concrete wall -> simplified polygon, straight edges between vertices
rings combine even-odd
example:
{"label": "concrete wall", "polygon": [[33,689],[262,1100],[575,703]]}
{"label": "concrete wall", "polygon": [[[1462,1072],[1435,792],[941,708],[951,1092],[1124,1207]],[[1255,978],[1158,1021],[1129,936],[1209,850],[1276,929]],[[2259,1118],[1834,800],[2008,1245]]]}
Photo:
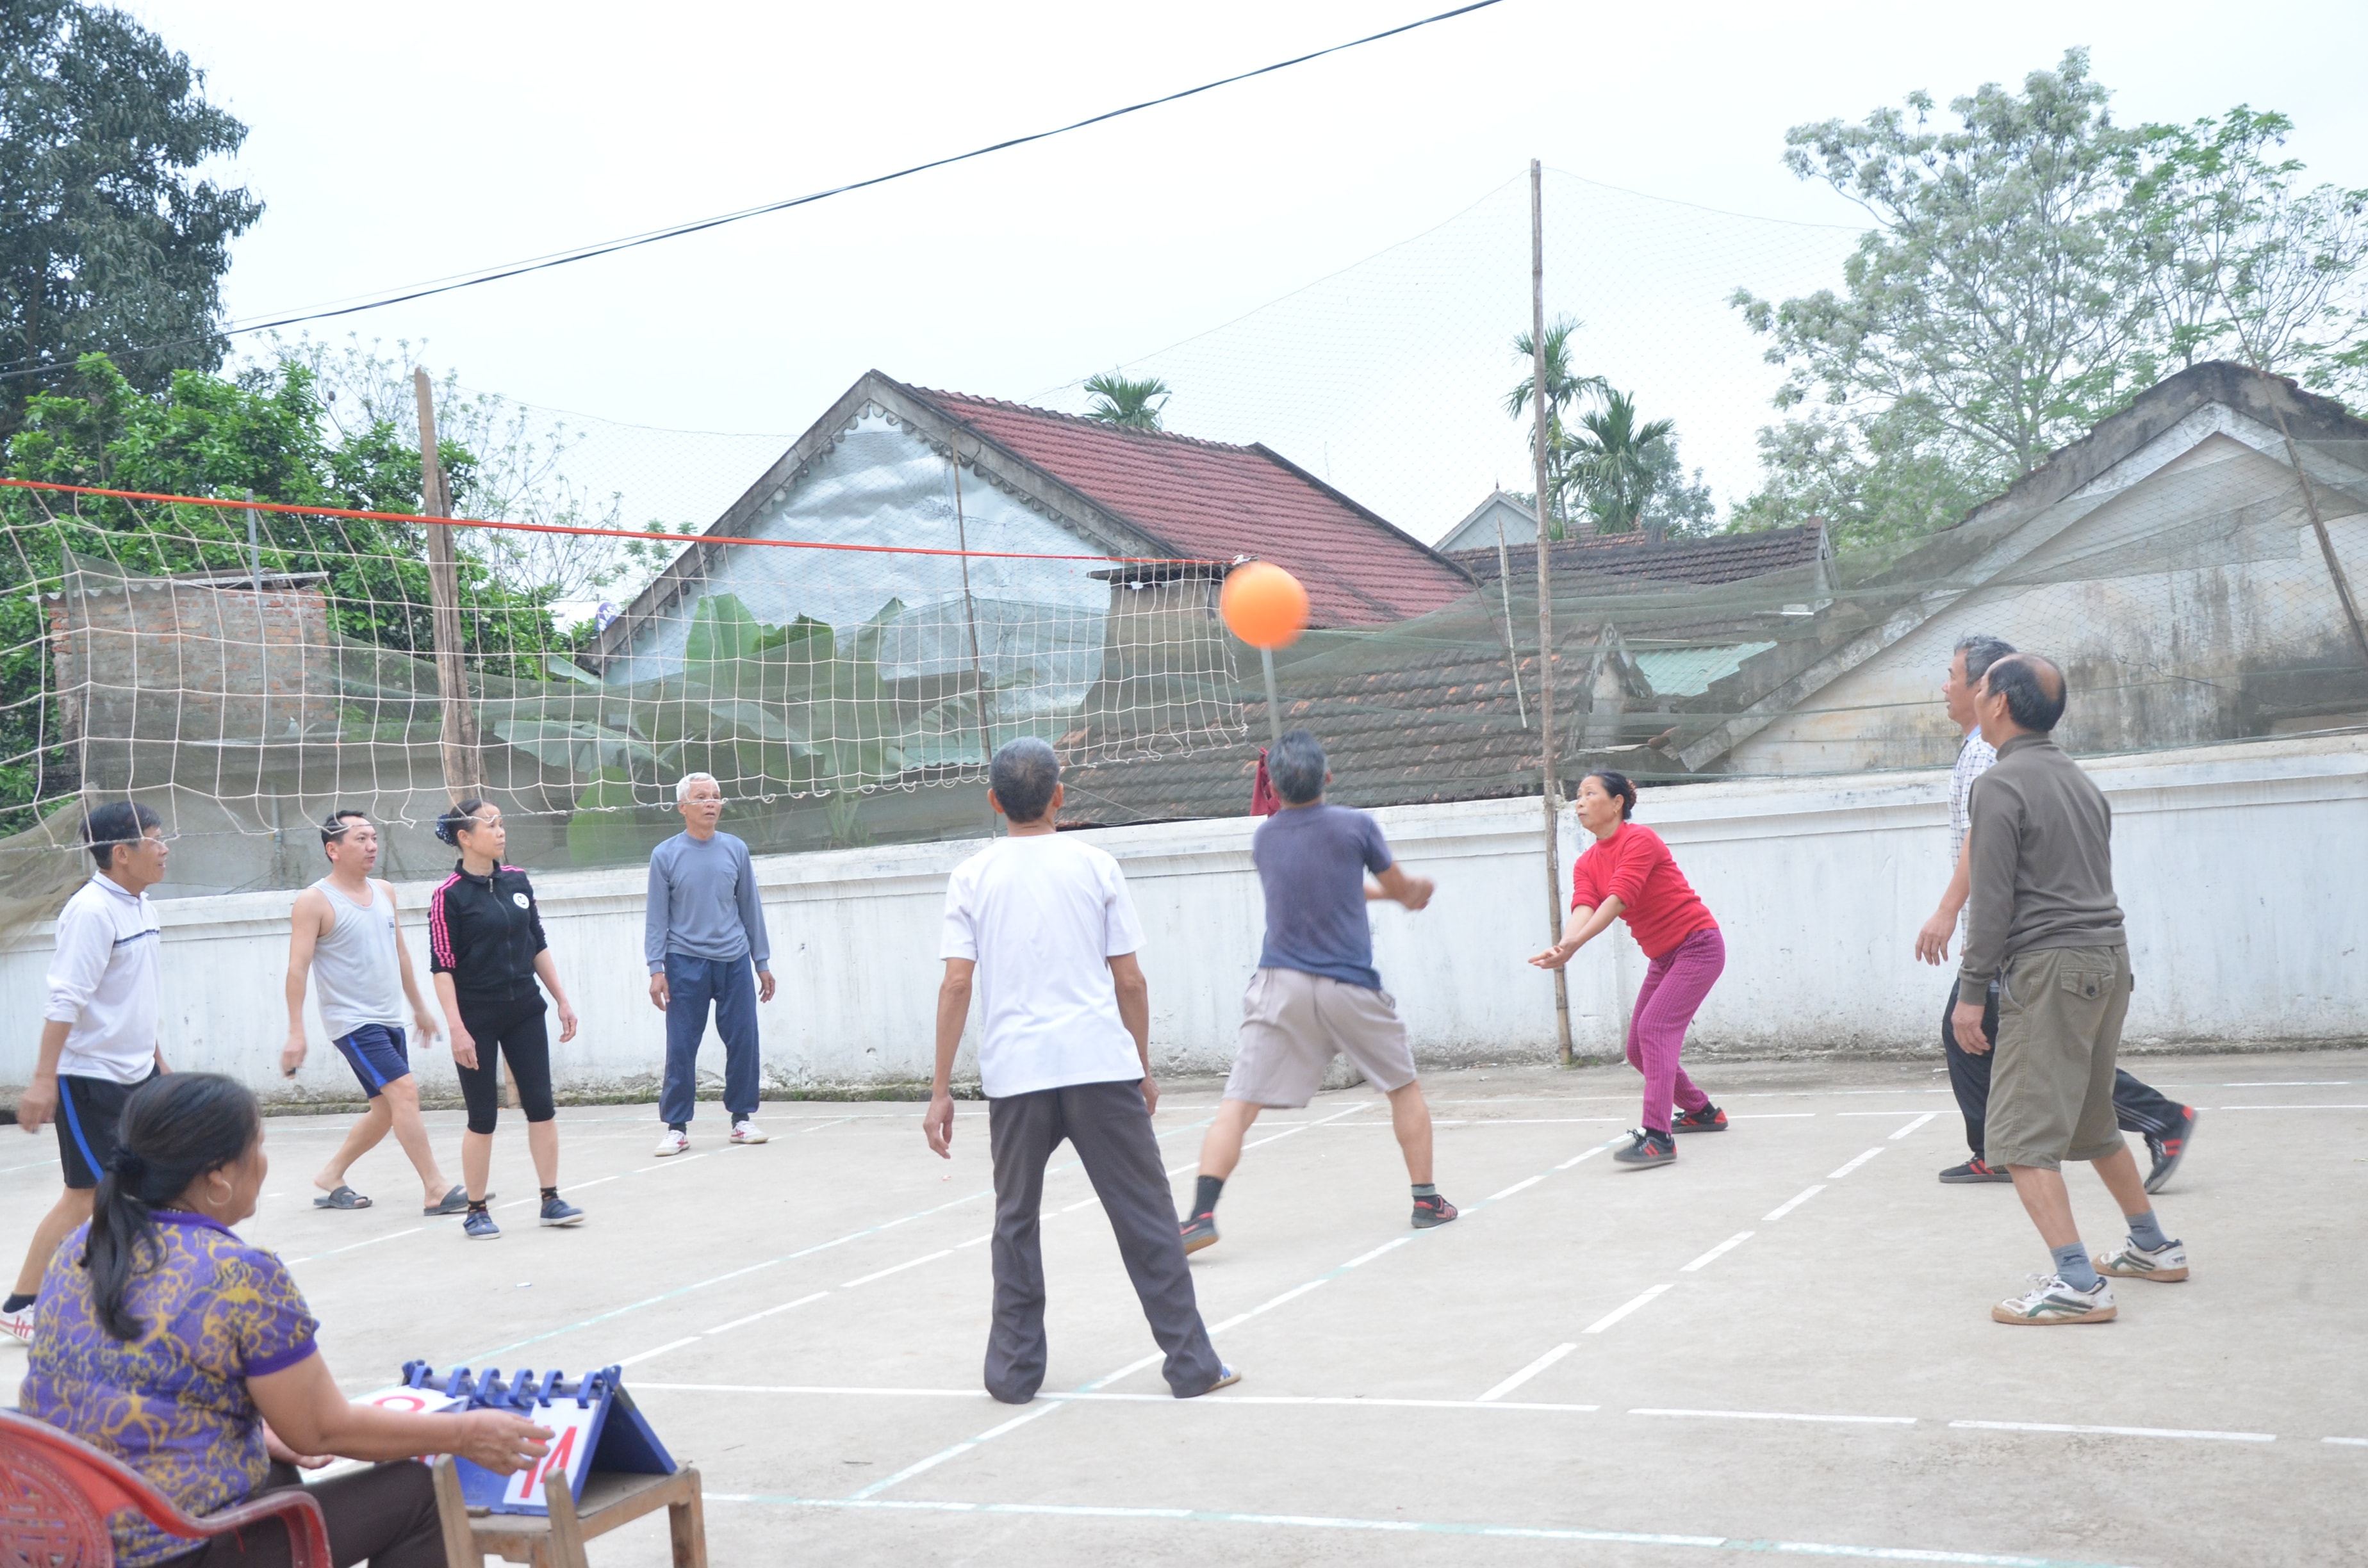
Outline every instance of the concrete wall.
{"label": "concrete wall", "polygon": [[[2134,1042],[2231,1047],[2368,1037],[2368,903],[2358,892],[2368,852],[2368,744],[2353,738],[2253,744],[2090,764],[2115,807],[2117,877],[2139,980],[2128,1032]],[[1929,1048],[1946,981],[1908,960],[1909,942],[1946,881],[1945,775],[1918,772],[1812,781],[1712,783],[1648,792],[1639,817],[1661,831],[1726,931],[1730,966],[1697,1023],[1697,1050],[1757,1054]],[[768,1077],[780,1086],[911,1081],[928,1074],[943,881],[975,844],[951,843],[768,858],[758,861],[782,992],[764,1014]],[[1427,1061],[1544,1060],[1553,1051],[1552,982],[1521,962],[1546,940],[1541,828],[1535,801],[1508,801],[1379,812],[1406,864],[1439,880],[1439,897],[1422,915],[1375,906],[1377,958]],[[1095,838],[1124,863],[1145,924],[1157,1058],[1168,1070],[1221,1070],[1260,936],[1260,900],[1247,852],[1250,820],[1215,820],[1103,830]],[[166,1051],[176,1065],[234,1072],[267,1093],[349,1094],[347,1069],[324,1045],[293,1085],[277,1077],[289,892],[170,901],[164,904]],[[663,1038],[641,960],[642,872],[554,873],[539,884],[551,939],[586,1027],[556,1057],[561,1079],[580,1091],[619,1093],[653,1082]],[[1571,1023],[1582,1052],[1615,1051],[1644,960],[1620,930],[1572,965]],[[0,1082],[22,1084],[32,1060],[51,929],[44,925],[0,953]],[[415,960],[424,963],[423,884],[402,889]],[[428,1088],[451,1085],[440,1051],[423,1071]]]}

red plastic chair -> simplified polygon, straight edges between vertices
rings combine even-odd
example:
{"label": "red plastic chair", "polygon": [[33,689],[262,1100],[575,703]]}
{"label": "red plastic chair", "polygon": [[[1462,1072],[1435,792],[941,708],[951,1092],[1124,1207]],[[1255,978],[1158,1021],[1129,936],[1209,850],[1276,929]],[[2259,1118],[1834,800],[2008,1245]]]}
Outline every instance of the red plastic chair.
{"label": "red plastic chair", "polygon": [[127,1466],[95,1447],[37,1419],[0,1409],[0,1568],[113,1568],[116,1554],[107,1520],[119,1510],[132,1509],[164,1532],[197,1542],[257,1524],[288,1530],[292,1568],[333,1568],[324,1517],[316,1501],[299,1489],[282,1489],[256,1495],[242,1505],[202,1517],[190,1516]]}

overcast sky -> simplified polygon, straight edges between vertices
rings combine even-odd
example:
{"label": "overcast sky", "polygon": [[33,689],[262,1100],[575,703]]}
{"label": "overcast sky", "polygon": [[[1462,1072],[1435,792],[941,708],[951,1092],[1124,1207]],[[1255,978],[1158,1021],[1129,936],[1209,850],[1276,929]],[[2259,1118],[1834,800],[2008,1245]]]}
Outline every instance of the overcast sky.
{"label": "overcast sky", "polygon": [[[1585,349],[1679,428],[1726,500],[1750,485],[1750,437],[1770,375],[1720,300],[1736,284],[1790,292],[1827,279],[1849,240],[1856,209],[1781,168],[1787,126],[2020,76],[2086,44],[2123,120],[2189,119],[2243,102],[2290,113],[2313,176],[2368,187],[2368,101],[2356,81],[2368,7],[2288,4],[2269,26],[2235,25],[2225,4],[1605,6],[1508,0],[1473,16],[1057,140],[691,238],[314,328],[427,341],[430,364],[524,402],[670,430],[798,433],[868,367],[920,385],[1077,406],[1064,384],[1112,364],[1148,365],[1176,384],[1170,427],[1227,440],[1265,439],[1430,538],[1497,479],[1520,483],[1520,446],[1502,418],[1470,407],[1513,375],[1501,340],[1526,323],[1525,165],[1531,155],[1569,175],[1550,203],[1550,298],[1601,333]],[[619,6],[415,3],[402,7],[147,0],[130,7],[207,72],[209,95],[252,127],[233,173],[268,204],[225,281],[231,313],[250,319],[801,193],[1197,84],[1420,16],[1439,5],[1218,0],[1156,8],[1076,3]],[[586,452],[595,483],[648,489],[653,508],[698,510],[738,492],[758,444],[652,440],[606,431]],[[1679,203],[1788,222],[1742,224]],[[1644,202],[1579,185],[1580,177],[1662,199]]]}

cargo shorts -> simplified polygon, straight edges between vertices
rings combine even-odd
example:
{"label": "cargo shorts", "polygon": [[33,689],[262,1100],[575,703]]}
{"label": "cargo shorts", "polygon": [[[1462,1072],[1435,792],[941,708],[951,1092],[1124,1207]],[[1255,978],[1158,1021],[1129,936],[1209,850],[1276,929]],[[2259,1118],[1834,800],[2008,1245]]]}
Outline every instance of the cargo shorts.
{"label": "cargo shorts", "polygon": [[2125,1148],[2113,1105],[2117,1051],[2133,983],[2127,947],[2034,949],[2009,959],[2002,973],[1985,1142],[1991,1165],[2057,1169],[2065,1160],[2094,1162]]}

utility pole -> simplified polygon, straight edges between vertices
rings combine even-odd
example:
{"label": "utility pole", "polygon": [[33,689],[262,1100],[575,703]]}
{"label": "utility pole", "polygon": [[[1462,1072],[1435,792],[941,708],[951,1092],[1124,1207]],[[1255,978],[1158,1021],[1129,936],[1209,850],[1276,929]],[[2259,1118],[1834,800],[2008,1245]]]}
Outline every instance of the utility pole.
{"label": "utility pole", "polygon": [[[427,526],[434,649],[441,711],[441,753],[445,787],[453,802],[478,793],[483,784],[476,718],[467,686],[454,550],[449,526],[433,522]],[[450,500],[438,460],[431,383],[424,368],[416,368],[414,376],[422,461],[422,510],[427,516],[448,519],[451,515]]]}
{"label": "utility pole", "polygon": [[[1558,946],[1563,933],[1563,891],[1558,855],[1559,774],[1554,729],[1554,651],[1550,583],[1548,406],[1543,291],[1542,164],[1533,158],[1531,167],[1532,234],[1533,462],[1537,527],[1537,584],[1541,662],[1542,801],[1544,818],[1545,867],[1550,937]],[[1573,1061],[1566,971],[1559,968],[1554,973],[1559,1061],[1567,1067]]]}

